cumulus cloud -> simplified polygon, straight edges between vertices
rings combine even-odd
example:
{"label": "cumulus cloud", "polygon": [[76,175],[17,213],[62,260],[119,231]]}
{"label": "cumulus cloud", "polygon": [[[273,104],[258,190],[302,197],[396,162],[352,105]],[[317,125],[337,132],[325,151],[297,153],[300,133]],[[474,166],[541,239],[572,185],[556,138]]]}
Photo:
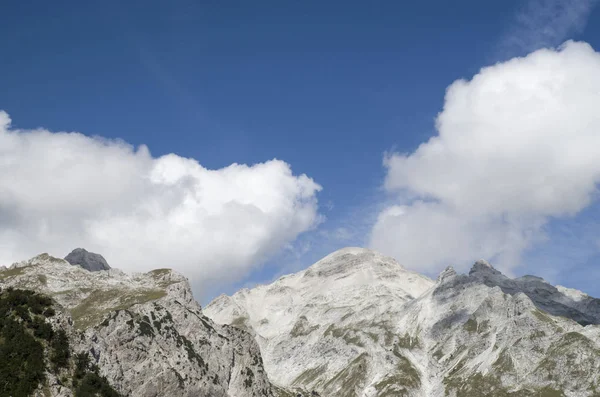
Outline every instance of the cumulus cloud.
{"label": "cumulus cloud", "polygon": [[491,259],[507,271],[517,265],[524,250],[544,237],[544,226],[549,219],[574,215],[591,203],[597,195],[597,185],[600,180],[600,118],[597,113],[600,100],[600,55],[586,43],[568,42],[556,50],[546,49],[483,69],[469,81],[461,80],[455,82],[447,89],[444,106],[436,121],[437,134],[409,154],[392,153],[385,158],[386,173],[385,190],[396,195],[396,203],[381,212],[371,234],[370,246],[397,257],[408,266],[433,271],[450,264],[461,266],[481,257]]}
{"label": "cumulus cloud", "polygon": [[273,160],[251,166],[236,164],[217,170],[206,169],[195,160],[171,154],[155,158],[144,145],[136,149],[125,142],[88,137],[78,133],[51,132],[43,129],[31,130],[12,129],[9,115],[0,111],[0,263],[5,265],[44,252],[64,257],[71,249],[80,246],[103,254],[112,266],[131,271],[142,271],[160,267],[169,267],[178,270],[199,283],[209,280],[234,280],[240,278],[270,255],[295,240],[298,235],[314,227],[320,220],[316,195],[321,187],[306,175],[294,175],[289,165],[282,161]]}
{"label": "cumulus cloud", "polygon": [[582,33],[587,23],[588,17],[599,0],[529,0],[524,2],[522,7],[516,15],[515,21],[509,28],[499,44],[504,53],[513,54],[527,53],[544,47],[554,47],[573,35]]}

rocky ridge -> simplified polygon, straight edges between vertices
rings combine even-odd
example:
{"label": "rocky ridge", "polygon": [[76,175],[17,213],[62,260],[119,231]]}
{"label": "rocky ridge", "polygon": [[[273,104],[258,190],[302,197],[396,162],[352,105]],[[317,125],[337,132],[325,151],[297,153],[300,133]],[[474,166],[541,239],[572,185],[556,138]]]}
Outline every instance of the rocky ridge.
{"label": "rocky ridge", "polygon": [[557,396],[578,397],[600,396],[600,331],[597,300],[577,291],[551,285],[533,275],[510,280],[485,261],[478,261],[467,275],[458,274],[451,268],[446,269],[435,281],[406,270],[395,261],[368,250],[351,248],[336,252],[302,272],[283,277],[271,284],[243,290],[231,296],[220,296],[205,308],[204,312],[218,323],[229,324],[251,331],[260,346],[268,375],[275,384],[311,395],[348,397],[355,396],[437,396],[466,397],[472,396],[553,397]]}
{"label": "rocky ridge", "polygon": [[[0,268],[0,289],[9,287],[31,290],[47,295],[55,301],[60,312],[53,320],[54,326],[65,330],[76,352],[87,352],[99,371],[118,392],[125,396],[197,396],[216,397],[273,396],[273,391],[263,368],[260,352],[251,335],[234,327],[218,325],[205,317],[198,303],[194,300],[187,279],[169,269],[160,269],[148,273],[130,275],[115,269],[92,272],[78,266],[73,266],[66,261],[43,254],[28,261],[15,264],[8,268]],[[49,376],[43,391],[53,396],[71,396],[71,392],[55,377]]]}

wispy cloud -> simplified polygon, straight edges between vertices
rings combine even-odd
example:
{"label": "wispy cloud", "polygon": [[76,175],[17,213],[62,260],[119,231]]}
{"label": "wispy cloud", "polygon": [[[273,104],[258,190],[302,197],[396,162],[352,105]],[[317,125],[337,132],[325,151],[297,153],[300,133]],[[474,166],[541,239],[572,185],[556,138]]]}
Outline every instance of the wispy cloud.
{"label": "wispy cloud", "polygon": [[501,58],[506,58],[531,52],[544,47],[555,47],[576,35],[582,33],[586,26],[588,18],[598,0],[528,0],[517,13],[514,21],[509,27],[500,42],[498,52]]}

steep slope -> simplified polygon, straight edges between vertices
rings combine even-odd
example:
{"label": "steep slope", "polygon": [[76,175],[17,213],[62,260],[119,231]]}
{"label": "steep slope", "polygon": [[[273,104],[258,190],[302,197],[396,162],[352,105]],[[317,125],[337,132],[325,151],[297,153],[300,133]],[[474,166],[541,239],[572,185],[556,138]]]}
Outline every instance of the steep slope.
{"label": "steep slope", "polygon": [[[35,258],[0,270],[0,288],[11,287],[32,290],[50,296],[65,313],[66,323],[53,325],[66,331],[75,352],[89,353],[91,363],[98,366],[99,375],[104,377],[121,394],[127,396],[230,396],[234,397],[255,396],[272,396],[273,392],[265,374],[259,350],[251,335],[233,327],[217,325],[204,316],[199,305],[194,300],[188,283],[183,277],[167,269],[156,270],[145,274],[129,275],[117,270],[91,272],[62,260],[43,254]],[[58,378],[50,378],[45,386],[54,397],[71,395]]]}
{"label": "steep slope", "polygon": [[[254,333],[263,355],[267,372],[274,383],[288,387],[297,387],[304,390],[317,390],[323,395],[354,395],[363,389],[371,377],[391,371],[397,364],[388,359],[390,347],[395,336],[395,319],[401,314],[403,305],[422,294],[435,283],[430,279],[405,269],[393,259],[365,249],[347,248],[329,255],[306,270],[296,274],[282,277],[271,285],[241,290],[232,297],[220,296],[203,310],[218,323],[232,324]],[[367,372],[365,368],[375,368],[373,374]]]}
{"label": "steep slope", "polygon": [[[421,367],[420,375],[425,395],[476,396],[494,395],[499,396],[597,396],[600,367],[600,328],[596,326],[584,327],[570,318],[554,316],[539,308],[525,292],[506,293],[498,286],[492,287],[481,281],[491,274],[505,278],[487,263],[480,261],[474,265],[469,275],[458,275],[450,268],[440,275],[435,288],[406,305],[404,314],[398,319],[398,330],[419,340],[415,347],[402,350],[402,354],[414,357],[413,363]],[[533,289],[527,291],[537,301],[544,292]]]}
{"label": "steep slope", "polygon": [[303,272],[281,278],[272,284],[238,292],[232,297],[220,296],[204,310],[215,321],[252,329],[261,348],[267,372],[274,382],[282,386],[317,392],[322,396],[454,396],[458,397],[479,396],[600,396],[600,326],[584,324],[597,323],[596,301],[580,292],[552,286],[533,276],[510,280],[484,261],[478,261],[468,275],[458,275],[449,267],[435,282],[407,271],[392,260],[367,250],[349,249],[334,253]]}
{"label": "steep slope", "polygon": [[101,397],[120,397],[105,378],[101,377],[96,366],[91,365],[88,353],[76,353],[69,341],[66,330],[70,330],[67,316],[56,306],[51,298],[33,291],[8,288],[0,291],[0,395],[15,397],[37,395],[75,395],[80,397],[97,395]]}

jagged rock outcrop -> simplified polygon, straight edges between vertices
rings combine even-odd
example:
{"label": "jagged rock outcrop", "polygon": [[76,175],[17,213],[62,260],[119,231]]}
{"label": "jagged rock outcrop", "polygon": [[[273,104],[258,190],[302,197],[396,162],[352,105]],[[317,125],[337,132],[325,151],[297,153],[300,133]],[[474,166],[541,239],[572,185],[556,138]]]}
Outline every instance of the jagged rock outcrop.
{"label": "jagged rock outcrop", "polygon": [[500,287],[503,292],[512,295],[523,293],[528,296],[537,307],[553,315],[569,318],[583,325],[594,324],[600,324],[600,299],[593,298],[576,290],[572,290],[559,286],[555,287],[539,277],[528,275],[514,279],[510,279],[484,261],[478,261],[471,270],[469,275],[488,286],[493,287]]}
{"label": "jagged rock outcrop", "polygon": [[[75,352],[88,352],[93,363],[98,365],[100,374],[123,396],[190,396],[221,397],[272,396],[273,392],[264,370],[259,349],[251,335],[234,327],[218,325],[206,317],[193,297],[187,279],[169,269],[159,269],[148,273],[129,275],[115,269],[104,271],[90,272],[78,266],[72,266],[66,261],[43,254],[28,261],[0,270],[0,287],[23,288],[40,292],[54,299],[64,314],[62,323],[54,325],[66,330]],[[50,377],[46,388],[51,396],[70,396],[68,390],[61,386],[59,379]]]}
{"label": "jagged rock outcrop", "polygon": [[96,272],[94,271],[110,270],[110,267],[104,258],[104,257],[99,254],[89,252],[82,248],[76,248],[65,257],[64,259],[68,262],[73,265],[79,266],[89,271]]}
{"label": "jagged rock outcrop", "polygon": [[243,290],[230,297],[222,295],[206,307],[204,312],[215,321],[251,330],[260,346],[268,375],[277,385],[291,389],[295,388],[308,396],[313,390],[322,396],[337,397],[365,396],[374,397],[393,396],[448,397],[489,396],[511,397],[546,396],[587,397],[600,396],[600,330],[596,300],[578,291],[553,286],[534,276],[510,279],[484,261],[477,261],[468,275],[457,274],[452,268],[446,269],[435,282],[404,269],[393,260],[368,250],[346,249],[332,254],[303,272],[283,277],[271,284]]}

